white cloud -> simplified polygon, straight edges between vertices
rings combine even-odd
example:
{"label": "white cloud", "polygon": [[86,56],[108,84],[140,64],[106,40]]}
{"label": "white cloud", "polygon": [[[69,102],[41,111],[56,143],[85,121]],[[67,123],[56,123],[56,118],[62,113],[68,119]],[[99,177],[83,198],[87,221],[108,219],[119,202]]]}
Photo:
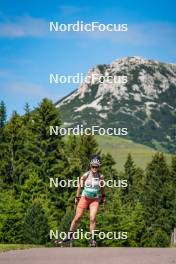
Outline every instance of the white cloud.
{"label": "white cloud", "polygon": [[[137,45],[135,46],[141,45],[145,46],[158,45],[165,43],[173,45],[176,40],[176,25],[171,23],[163,22],[148,22],[136,24],[128,23],[128,32],[98,32],[100,31],[92,32],[49,32],[49,23],[46,19],[40,18],[36,18],[29,16],[25,15],[20,17],[6,17],[0,13],[1,18],[0,27],[0,37],[18,38],[25,37],[42,37],[61,38],[65,38],[69,39],[74,38],[74,40],[83,41],[91,40],[93,39],[109,41],[116,43],[122,44]],[[82,9],[80,7],[68,6],[60,6],[61,13],[69,14],[78,12]],[[74,24],[77,21],[73,21]]]}
{"label": "white cloud", "polygon": [[19,97],[23,99],[25,97],[31,97],[35,99],[40,99],[46,97],[51,98],[51,94],[48,91],[44,86],[32,83],[28,83],[17,81],[13,82],[7,83],[1,86],[4,91],[9,94],[9,96]]}
{"label": "white cloud", "polygon": [[48,23],[46,20],[39,18],[34,18],[30,16],[26,16],[25,14],[25,16],[10,18],[2,19],[4,20],[0,22],[0,37],[16,37],[16,38],[32,36],[35,37],[45,36],[47,34],[48,30]]}
{"label": "white cloud", "polygon": [[146,23],[134,24],[129,23],[128,26],[128,31],[124,32],[100,32],[98,31],[94,32],[84,33],[87,37],[97,39],[105,39],[116,43],[120,43],[136,45],[152,45],[159,44],[163,42],[168,42],[170,43],[174,41],[172,40],[176,40],[176,25],[171,24],[167,23],[147,22]]}

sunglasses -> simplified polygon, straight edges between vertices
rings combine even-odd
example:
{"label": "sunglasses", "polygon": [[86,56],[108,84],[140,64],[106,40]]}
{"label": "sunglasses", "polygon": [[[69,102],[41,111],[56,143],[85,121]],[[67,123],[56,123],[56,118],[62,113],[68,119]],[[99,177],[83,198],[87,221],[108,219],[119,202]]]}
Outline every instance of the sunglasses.
{"label": "sunglasses", "polygon": [[92,166],[93,169],[96,169],[94,168],[98,169],[98,166]]}

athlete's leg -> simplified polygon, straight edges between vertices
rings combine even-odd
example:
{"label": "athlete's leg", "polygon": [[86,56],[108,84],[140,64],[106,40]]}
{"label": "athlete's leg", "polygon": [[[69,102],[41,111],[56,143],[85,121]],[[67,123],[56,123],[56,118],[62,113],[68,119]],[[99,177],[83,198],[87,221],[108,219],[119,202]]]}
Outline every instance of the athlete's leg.
{"label": "athlete's leg", "polygon": [[[61,242],[61,243],[64,242],[71,242],[74,237],[73,238],[74,232],[76,229],[78,223],[81,218],[81,216],[82,216],[85,209],[77,206],[76,214],[75,215],[74,219],[73,219],[71,224],[70,229],[67,235]],[[60,244],[60,242],[58,243],[57,239],[55,243],[56,244]]]}
{"label": "athlete's leg", "polygon": [[90,232],[93,233],[93,230],[97,229],[96,228],[96,215],[98,210],[99,204],[100,203],[96,200],[97,201],[92,202],[89,207],[90,209]]}
{"label": "athlete's leg", "polygon": [[85,208],[82,208],[77,206],[76,213],[74,219],[73,219],[70,227],[70,231],[74,231],[73,232],[75,231],[78,224],[84,212]]}

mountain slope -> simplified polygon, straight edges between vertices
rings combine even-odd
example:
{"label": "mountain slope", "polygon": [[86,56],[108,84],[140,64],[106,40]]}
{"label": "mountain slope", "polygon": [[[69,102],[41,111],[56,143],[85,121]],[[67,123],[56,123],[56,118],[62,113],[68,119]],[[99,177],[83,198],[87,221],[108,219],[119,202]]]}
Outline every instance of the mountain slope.
{"label": "mountain slope", "polygon": [[[157,61],[147,60],[140,57],[126,57],[115,61],[110,65],[99,65],[92,69],[88,72],[89,82],[82,83],[79,88],[58,102],[56,106],[60,108],[61,114],[64,121],[72,126],[76,124],[82,124],[85,126],[98,125],[102,127],[128,127],[128,138],[140,143],[172,152],[176,150],[176,137],[175,133],[176,123],[176,65],[163,63]],[[127,83],[108,83],[108,76],[117,77],[127,77]],[[100,76],[97,80],[92,76]],[[104,78],[102,84],[98,81]]]}

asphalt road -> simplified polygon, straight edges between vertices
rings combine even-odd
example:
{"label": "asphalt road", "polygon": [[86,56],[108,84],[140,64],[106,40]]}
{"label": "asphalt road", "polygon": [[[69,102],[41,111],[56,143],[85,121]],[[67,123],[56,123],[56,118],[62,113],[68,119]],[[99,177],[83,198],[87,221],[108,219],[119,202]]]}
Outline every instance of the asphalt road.
{"label": "asphalt road", "polygon": [[114,248],[34,248],[32,249],[11,251],[0,253],[0,263],[3,264],[80,264],[97,264],[101,263],[102,264],[176,264],[176,248]]}

